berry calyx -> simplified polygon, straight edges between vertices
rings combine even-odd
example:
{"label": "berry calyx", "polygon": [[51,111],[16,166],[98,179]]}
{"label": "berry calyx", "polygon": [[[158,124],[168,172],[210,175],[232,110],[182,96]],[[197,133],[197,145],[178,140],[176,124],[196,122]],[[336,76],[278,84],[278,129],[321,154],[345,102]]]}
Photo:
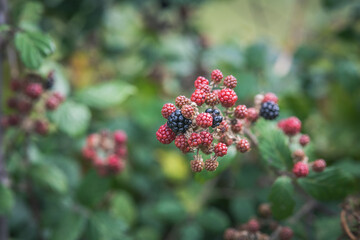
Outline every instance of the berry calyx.
{"label": "berry calyx", "polygon": [[277,104],[278,102],[278,98],[274,93],[268,92],[270,93],[266,93],[263,98],[262,101],[262,103],[266,102],[271,101]]}
{"label": "berry calyx", "polygon": [[308,165],[306,163],[302,162],[298,162],[294,165],[293,169],[293,173],[294,173],[296,177],[300,178],[301,177],[306,177],[308,175],[309,171]]}
{"label": "berry calyx", "polygon": [[175,134],[176,133],[185,133],[189,128],[192,123],[192,121],[191,120],[186,118],[181,114],[181,110],[180,109],[176,109],[168,118],[167,124]]}
{"label": "berry calyx", "polygon": [[196,89],[200,89],[198,88],[202,85],[209,85],[209,81],[204,77],[200,76],[195,80],[194,85]]}
{"label": "berry calyx", "polygon": [[326,169],[326,164],[325,160],[321,159],[317,159],[319,160],[315,160],[312,166],[312,169],[316,172],[320,172],[324,171],[325,167]]}
{"label": "berry calyx", "polygon": [[156,136],[157,140],[163,144],[169,144],[176,138],[176,134],[166,125],[168,124],[165,124],[161,126],[160,127],[156,133]]}
{"label": "berry calyx", "polygon": [[247,139],[241,139],[237,142],[236,147],[236,149],[242,153],[244,153],[250,150],[250,144]]}
{"label": "berry calyx", "polygon": [[216,156],[221,157],[226,155],[227,153],[227,148],[226,144],[225,144],[221,142],[220,142],[215,146],[214,151]]}
{"label": "berry calyx", "polygon": [[232,107],[234,105],[238,98],[234,90],[227,88],[220,90],[218,97],[220,102],[223,107]]}
{"label": "berry calyx", "polygon": [[308,135],[304,134],[300,136],[299,140],[299,144],[304,147],[305,146],[310,142],[310,137]]}
{"label": "berry calyx", "polygon": [[237,79],[232,75],[228,75],[230,76],[225,77],[224,81],[224,85],[228,88],[232,88],[231,89],[235,88],[237,84]]}
{"label": "berry calyx", "polygon": [[165,119],[169,119],[168,118],[176,109],[175,105],[170,103],[165,103],[167,104],[164,104],[161,111],[162,115]]}
{"label": "berry calyx", "polygon": [[223,78],[223,75],[221,71],[217,69],[215,70],[213,70],[211,74],[211,79],[216,83],[220,83]]}
{"label": "berry calyx", "polygon": [[192,95],[191,97],[191,101],[195,102],[198,106],[200,106],[205,103],[205,98],[206,94],[203,90],[197,89],[196,89]]}
{"label": "berry calyx", "polygon": [[293,236],[293,232],[291,228],[287,227],[282,227],[279,233],[279,239],[282,240],[291,240]]}
{"label": "berry calyx", "polygon": [[196,118],[196,124],[201,127],[203,128],[207,128],[213,125],[213,119],[211,115],[212,114],[206,113],[200,113]]}
{"label": "berry calyx", "polygon": [[205,169],[208,171],[215,171],[217,168],[219,164],[217,160],[213,159],[209,159],[205,161]]}
{"label": "berry calyx", "polygon": [[200,135],[202,139],[202,145],[205,146],[210,146],[213,140],[213,138],[212,134],[206,131],[202,131],[201,133],[200,131]]}
{"label": "berry calyx", "polygon": [[239,105],[235,108],[234,113],[235,117],[239,119],[243,119],[247,117],[248,115],[248,110],[246,106],[244,105]]}
{"label": "berry calyx", "polygon": [[192,147],[196,147],[202,144],[202,138],[200,134],[198,133],[192,133],[189,139],[188,140],[188,144]]}
{"label": "berry calyx", "polygon": [[260,112],[260,116],[267,120],[272,120],[278,117],[279,113],[279,106],[275,103],[271,101],[266,101],[268,102],[263,102],[261,106]]}

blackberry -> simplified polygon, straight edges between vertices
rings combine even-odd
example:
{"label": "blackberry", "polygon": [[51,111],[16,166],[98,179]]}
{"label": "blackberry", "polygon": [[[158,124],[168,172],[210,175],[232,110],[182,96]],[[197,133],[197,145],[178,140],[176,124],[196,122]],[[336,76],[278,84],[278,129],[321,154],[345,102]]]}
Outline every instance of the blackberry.
{"label": "blackberry", "polygon": [[213,128],[214,128],[220,125],[220,124],[223,120],[223,118],[224,117],[220,116],[220,111],[216,109],[209,108],[205,110],[205,113],[208,113],[212,115],[213,119],[212,129]]}
{"label": "blackberry", "polygon": [[53,88],[55,80],[54,77],[54,73],[52,72],[50,72],[46,80],[45,81],[44,83],[43,81],[43,87],[45,90],[49,90]]}
{"label": "blackberry", "polygon": [[192,121],[191,120],[186,118],[181,114],[181,110],[180,109],[176,109],[168,118],[168,120],[167,124],[171,130],[175,133],[185,133],[189,128],[192,123]]}
{"label": "blackberry", "polygon": [[271,101],[269,101],[267,102],[262,103],[260,111],[260,116],[261,116],[267,120],[272,120],[279,116],[279,106],[275,103]]}

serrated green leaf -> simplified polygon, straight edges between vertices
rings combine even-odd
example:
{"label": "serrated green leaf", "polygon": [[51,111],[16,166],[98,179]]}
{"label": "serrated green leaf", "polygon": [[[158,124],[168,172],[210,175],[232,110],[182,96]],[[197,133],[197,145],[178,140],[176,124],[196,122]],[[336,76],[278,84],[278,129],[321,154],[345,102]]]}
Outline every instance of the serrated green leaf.
{"label": "serrated green leaf", "polygon": [[44,163],[36,163],[31,166],[29,170],[30,177],[32,178],[35,183],[48,188],[58,193],[63,194],[67,191],[68,187],[67,186],[67,181],[65,176],[63,172],[56,166],[52,164]]}
{"label": "serrated green leaf", "polygon": [[24,2],[21,13],[19,19],[19,25],[22,29],[31,30],[35,30],[39,28],[37,26],[43,12],[43,6],[40,2],[30,1],[26,1],[28,2]]}
{"label": "serrated green leaf", "polygon": [[110,81],[112,82],[103,83],[93,86],[87,88],[81,91],[76,95],[76,99],[80,102],[87,105],[98,109],[102,109],[115,106],[125,101],[128,97],[136,92],[136,88],[133,86],[124,82],[116,81]]}
{"label": "serrated green leaf", "polygon": [[108,240],[125,239],[126,235],[124,234],[128,227],[125,222],[120,219],[115,217],[110,214],[103,212],[96,212],[91,216],[90,221],[90,228],[88,232],[88,238],[85,239],[92,239],[97,240],[99,239],[104,240]]}
{"label": "serrated green leaf", "polygon": [[22,62],[29,68],[36,69],[40,67],[45,57],[46,57],[53,53],[55,49],[55,46],[49,36],[46,35],[40,32],[17,32],[15,36],[15,45],[17,50],[19,51]]}
{"label": "serrated green leaf", "polygon": [[0,215],[5,214],[10,212],[14,205],[14,197],[12,191],[7,187],[2,184],[0,184]]}
{"label": "serrated green leaf", "polygon": [[[235,161],[236,157],[236,151],[234,147],[229,147],[228,150],[228,154],[223,157],[218,158],[219,165],[215,172],[211,172],[204,170],[202,172],[198,173],[195,174],[195,180],[200,182],[204,182],[206,181],[214,178],[220,174],[224,171]],[[204,158],[204,162],[205,160],[207,158]],[[206,157],[205,154],[204,157]]]}
{"label": "serrated green leaf", "polygon": [[51,238],[51,240],[64,240],[62,239],[71,240],[78,240],[85,228],[86,218],[82,215],[71,212],[70,212],[65,215],[65,216],[58,220],[60,221],[59,225],[56,228]]}
{"label": "serrated green leaf", "polygon": [[110,179],[106,178],[102,178],[94,171],[90,171],[83,179],[79,187],[77,194],[79,201],[83,204],[89,206],[94,206],[100,202],[108,191],[110,186]]}
{"label": "serrated green leaf", "polygon": [[132,225],[134,222],[136,218],[136,208],[134,203],[130,195],[125,192],[117,192],[119,193],[115,193],[111,201],[110,206],[110,211],[114,216],[122,218],[127,224]]}
{"label": "serrated green leaf", "polygon": [[293,210],[295,206],[295,202],[293,198],[294,192],[293,184],[292,183],[290,178],[286,176],[281,176],[283,177],[278,177],[272,186],[269,198],[271,205],[271,207],[274,218],[281,220],[286,218],[290,216],[293,212]]}
{"label": "serrated green leaf", "polygon": [[266,123],[265,120],[260,120],[256,127],[259,129],[259,134],[260,134],[258,138],[259,142],[259,150],[262,158],[265,163],[269,165],[283,170],[288,169],[292,169],[293,163],[290,150],[287,143],[285,135],[281,131],[275,127],[270,123]]}
{"label": "serrated green leaf", "polygon": [[59,128],[61,130],[71,136],[77,136],[83,133],[88,127],[91,117],[91,113],[87,106],[71,101],[67,101],[60,105],[60,106],[51,116],[54,122]]}
{"label": "serrated green leaf", "polygon": [[333,167],[327,167],[323,173],[317,173],[313,172],[309,174],[306,178],[299,179],[300,186],[304,188],[306,192],[315,198],[322,201],[326,201],[339,200],[345,197],[354,190],[354,180],[351,174],[348,173],[339,168]]}

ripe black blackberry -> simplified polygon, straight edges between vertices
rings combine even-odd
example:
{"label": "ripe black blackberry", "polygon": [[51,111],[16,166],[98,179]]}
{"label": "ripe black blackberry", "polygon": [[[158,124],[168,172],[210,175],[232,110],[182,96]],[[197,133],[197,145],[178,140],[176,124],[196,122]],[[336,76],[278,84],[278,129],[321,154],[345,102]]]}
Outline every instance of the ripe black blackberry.
{"label": "ripe black blackberry", "polygon": [[269,101],[267,102],[262,103],[260,111],[260,116],[261,116],[267,120],[272,120],[279,116],[279,106],[275,103],[271,101]]}
{"label": "ripe black blackberry", "polygon": [[50,72],[45,81],[44,83],[43,81],[43,85],[44,89],[49,90],[53,88],[54,82],[55,81],[54,77],[54,73],[52,72]]}
{"label": "ripe black blackberry", "polygon": [[172,113],[168,118],[168,120],[167,124],[172,131],[176,133],[185,133],[189,128],[192,123],[192,121],[191,120],[186,118],[181,114],[181,110],[179,109],[178,109]]}
{"label": "ripe black blackberry", "polygon": [[220,125],[220,124],[223,120],[223,118],[224,117],[220,116],[220,111],[216,109],[209,108],[205,110],[206,113],[210,113],[211,114],[213,118],[213,122],[212,127],[214,128]]}

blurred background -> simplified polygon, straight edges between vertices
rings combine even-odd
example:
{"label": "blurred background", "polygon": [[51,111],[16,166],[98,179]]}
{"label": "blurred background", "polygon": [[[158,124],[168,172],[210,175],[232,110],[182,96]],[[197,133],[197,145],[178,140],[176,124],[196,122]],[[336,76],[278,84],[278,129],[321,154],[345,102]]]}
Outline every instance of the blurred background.
{"label": "blurred background", "polygon": [[[122,0],[51,0],[35,1],[11,0],[10,5],[12,18],[25,25],[34,23],[53,38],[56,45],[55,54],[46,60],[39,71],[43,75],[54,69],[56,78],[55,89],[64,94],[70,103],[62,107],[63,117],[54,117],[58,127],[54,134],[36,140],[31,146],[30,156],[34,159],[45,159],[51,168],[57,169],[58,175],[46,176],[52,179],[51,185],[34,190],[41,200],[42,217],[35,222],[23,195],[17,196],[15,208],[9,217],[12,239],[38,239],[38,230],[47,239],[168,239],[194,240],[209,239],[221,239],[226,228],[244,223],[257,214],[257,206],[267,201],[271,181],[258,160],[257,150],[245,155],[237,155],[233,165],[211,181],[201,181],[195,178],[189,166],[190,154],[184,155],[173,145],[162,145],[155,139],[155,133],[164,120],[160,114],[163,103],[173,102],[178,95],[190,96],[193,91],[193,83],[197,76],[202,75],[208,78],[213,69],[219,69],[226,75],[234,75],[238,80],[236,91],[242,104],[252,105],[254,95],[263,92],[275,92],[280,98],[281,118],[296,116],[303,122],[303,132],[309,134],[312,140],[312,155],[326,159],[328,165],[339,165],[360,178],[360,49],[360,2],[352,0],[279,0],[275,1],[255,0]],[[115,177],[99,177],[94,170],[85,165],[80,151],[87,135],[104,129],[123,129],[128,135],[128,158],[126,170]],[[326,204],[331,214],[315,213],[316,218],[300,220],[294,227],[297,239],[334,239],[342,233],[339,221],[340,202],[331,202]],[[16,159],[20,157],[15,152],[11,157],[15,159],[9,169],[10,174],[17,176]],[[40,183],[49,179],[36,178]]]}

